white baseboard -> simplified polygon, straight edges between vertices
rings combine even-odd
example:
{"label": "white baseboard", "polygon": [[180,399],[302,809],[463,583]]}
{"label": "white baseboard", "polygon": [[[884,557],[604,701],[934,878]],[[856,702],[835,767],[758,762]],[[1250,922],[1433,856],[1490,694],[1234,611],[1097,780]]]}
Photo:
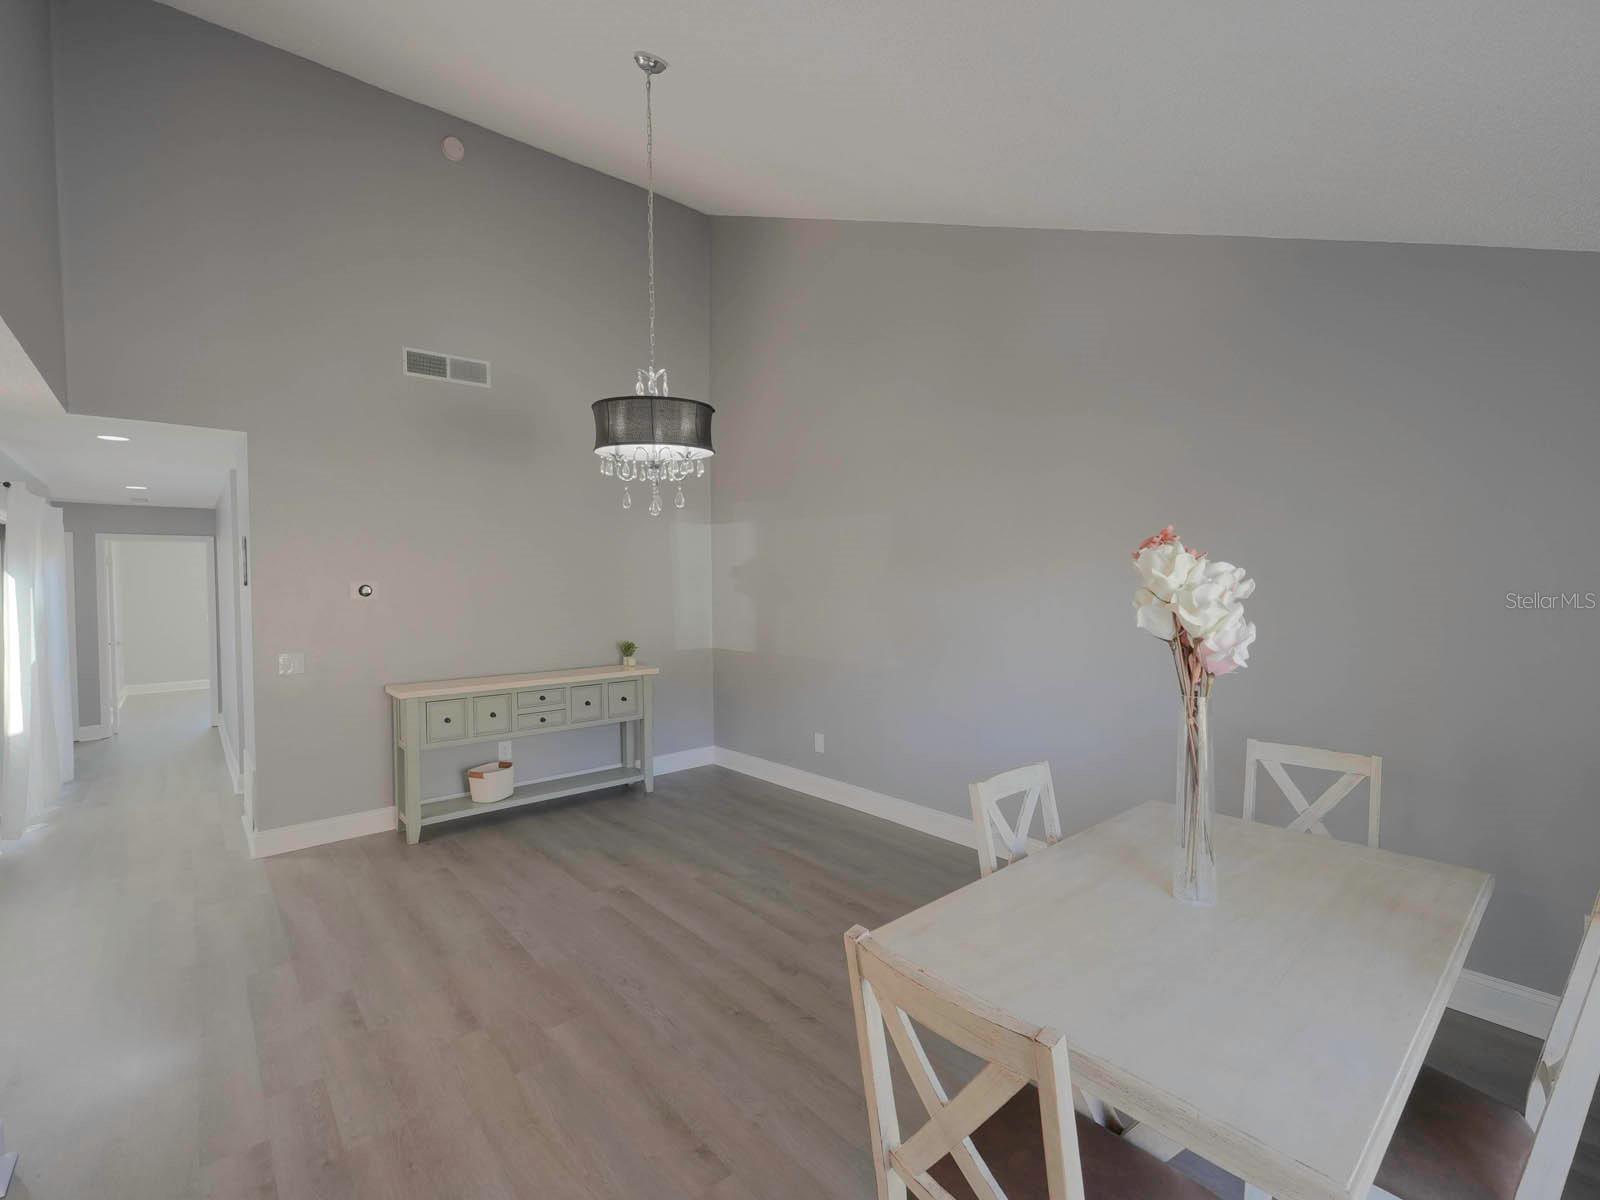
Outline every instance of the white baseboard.
{"label": "white baseboard", "polygon": [[715,750],[715,763],[726,768],[896,823],[942,839],[975,848],[975,835],[970,818],[962,818],[868,789],[786,765],[718,746]]}
{"label": "white baseboard", "polygon": [[207,690],[211,687],[209,679],[200,679],[123,685],[119,694],[119,706],[130,696]]}
{"label": "white baseboard", "polygon": [[1450,999],[1450,1006],[1462,1012],[1542,1039],[1548,1035],[1553,1023],[1559,997],[1509,981],[1464,969]]}
{"label": "white baseboard", "polygon": [[79,726],[76,731],[74,741],[79,742],[86,742],[106,739],[111,736],[111,730],[104,724],[88,726]]}
{"label": "white baseboard", "polygon": [[[714,752],[717,765],[899,824],[954,843],[976,846],[971,821],[884,794],[782,764],[718,746]],[[1559,997],[1468,969],[1460,976],[1448,1006],[1465,1013],[1536,1037],[1545,1038],[1552,1024]]]}
{"label": "white baseboard", "polygon": [[661,775],[715,764],[716,747],[707,745],[674,752],[656,755],[654,761],[655,775]]}
{"label": "white baseboard", "polygon": [[246,823],[246,832],[251,858],[261,858],[378,833],[395,831],[397,825],[395,807],[391,804],[378,808],[272,829],[251,831]]}

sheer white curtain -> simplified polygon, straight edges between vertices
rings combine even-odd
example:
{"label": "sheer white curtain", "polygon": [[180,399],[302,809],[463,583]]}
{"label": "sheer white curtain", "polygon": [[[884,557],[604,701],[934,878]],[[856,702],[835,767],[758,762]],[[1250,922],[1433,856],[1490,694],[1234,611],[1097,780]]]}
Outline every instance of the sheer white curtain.
{"label": "sheer white curtain", "polygon": [[62,783],[72,778],[73,732],[69,670],[65,544],[61,512],[18,484],[6,491],[6,538],[3,580],[4,604],[4,755],[0,773],[0,838],[16,838],[58,800]]}

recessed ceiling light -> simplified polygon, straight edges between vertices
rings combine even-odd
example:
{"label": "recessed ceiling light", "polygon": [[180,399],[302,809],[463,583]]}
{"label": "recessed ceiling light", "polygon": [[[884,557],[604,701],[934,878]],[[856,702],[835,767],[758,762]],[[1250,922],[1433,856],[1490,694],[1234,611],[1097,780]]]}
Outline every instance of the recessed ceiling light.
{"label": "recessed ceiling light", "polygon": [[147,485],[125,485],[125,490],[136,491],[144,491],[148,490]]}
{"label": "recessed ceiling light", "polygon": [[96,436],[99,440],[111,442],[127,442],[131,439],[126,436],[110,434],[101,434]]}

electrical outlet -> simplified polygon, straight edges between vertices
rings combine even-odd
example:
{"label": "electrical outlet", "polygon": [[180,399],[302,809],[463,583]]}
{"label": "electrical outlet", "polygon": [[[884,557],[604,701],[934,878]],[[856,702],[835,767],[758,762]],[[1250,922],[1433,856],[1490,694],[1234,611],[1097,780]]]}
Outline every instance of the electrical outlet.
{"label": "electrical outlet", "polygon": [[512,761],[512,741],[500,741],[498,744],[498,760],[503,762]]}
{"label": "electrical outlet", "polygon": [[280,653],[278,657],[278,672],[280,676],[302,675],[306,672],[305,654],[301,651]]}
{"label": "electrical outlet", "polygon": [[814,749],[816,753],[821,754],[825,752],[825,741],[823,732],[816,732],[814,735]]}

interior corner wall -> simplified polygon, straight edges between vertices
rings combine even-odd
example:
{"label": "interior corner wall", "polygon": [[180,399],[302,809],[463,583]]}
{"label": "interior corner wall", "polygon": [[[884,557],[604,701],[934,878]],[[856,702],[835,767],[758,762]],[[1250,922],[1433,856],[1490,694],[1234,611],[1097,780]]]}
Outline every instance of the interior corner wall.
{"label": "interior corner wall", "polygon": [[[643,191],[147,0],[59,0],[54,9],[65,309],[75,411],[245,430],[249,439],[250,589],[255,651],[255,827],[265,830],[392,804],[388,682],[613,662],[620,637],[638,641],[642,660],[658,666],[656,749],[663,754],[712,742],[709,509],[704,484],[689,484],[690,507],[652,520],[596,469],[590,402],[631,390],[646,347]],[[709,387],[709,219],[666,200],[657,205],[658,341],[676,393],[704,397]],[[404,377],[400,351],[408,346],[491,360],[492,389]],[[614,730],[518,742],[519,769],[537,775],[561,749],[616,761]],[[304,651],[306,674],[279,676],[278,654]],[[466,160],[451,164],[438,149],[447,133],[465,140]],[[375,584],[370,602],[351,599],[356,581]]]}
{"label": "interior corner wall", "polygon": [[712,391],[719,410],[714,569],[717,744],[961,815],[967,781],[1043,757],[1051,762],[1069,830],[1173,792],[1177,710],[1170,655],[1133,625],[1131,547],[1170,521],[1193,543],[1250,568],[1260,585],[1248,607],[1261,632],[1247,671],[1219,682],[1212,701],[1221,809],[1239,813],[1246,737],[1384,755],[1383,846],[1493,871],[1498,886],[1470,962],[1487,973],[1557,992],[1597,886],[1600,780],[1593,752],[1600,610],[1511,608],[1507,595],[1600,593],[1589,528],[1600,507],[1600,403],[1600,254],[1466,248],[714,218]]}
{"label": "interior corner wall", "polygon": [[[99,653],[100,641],[96,557],[97,534],[125,534],[214,535],[216,519],[214,510],[147,506],[62,503],[64,531],[73,534],[74,581],[78,711],[77,720],[80,727],[95,727],[103,721]],[[116,698],[107,696],[104,703],[114,703]]]}
{"label": "interior corner wall", "polygon": [[50,0],[8,0],[0,6],[0,209],[0,317],[59,401],[65,402],[65,361],[52,84]]}

